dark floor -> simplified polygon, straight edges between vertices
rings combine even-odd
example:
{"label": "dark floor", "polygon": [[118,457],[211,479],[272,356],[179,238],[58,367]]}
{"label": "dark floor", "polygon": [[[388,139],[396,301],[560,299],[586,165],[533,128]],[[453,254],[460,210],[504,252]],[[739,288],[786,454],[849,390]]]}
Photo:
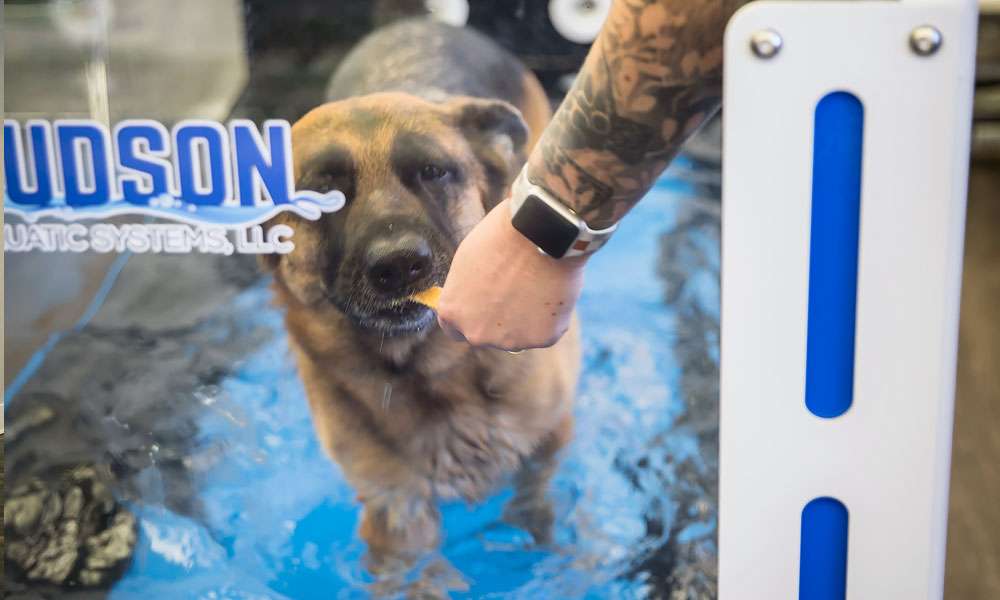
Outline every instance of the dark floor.
{"label": "dark floor", "polygon": [[946,572],[946,598],[959,600],[1000,599],[1000,162],[974,164],[970,176],[961,315]]}

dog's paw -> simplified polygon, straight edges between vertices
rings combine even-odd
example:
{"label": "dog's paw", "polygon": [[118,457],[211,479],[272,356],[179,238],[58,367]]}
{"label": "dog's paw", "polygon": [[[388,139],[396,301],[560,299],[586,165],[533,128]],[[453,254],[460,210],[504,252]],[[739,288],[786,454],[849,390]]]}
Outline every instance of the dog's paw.
{"label": "dog's paw", "polygon": [[528,531],[532,536],[536,545],[549,545],[552,541],[552,533],[554,521],[554,510],[550,501],[544,498],[528,497],[530,498],[516,497],[505,506],[501,520],[509,524]]}
{"label": "dog's paw", "polygon": [[426,558],[417,562],[426,563],[415,567],[412,562],[404,560],[390,561],[382,561],[381,569],[376,575],[376,580],[369,588],[372,597],[382,599],[397,598],[437,600],[450,598],[450,592],[467,592],[470,588],[469,584],[459,571],[443,558],[429,559],[429,563]]}
{"label": "dog's paw", "polygon": [[460,572],[446,560],[438,557],[425,567],[417,581],[412,584],[407,594],[407,598],[418,599],[446,599],[450,597],[449,592],[467,592],[470,588],[469,584]]}

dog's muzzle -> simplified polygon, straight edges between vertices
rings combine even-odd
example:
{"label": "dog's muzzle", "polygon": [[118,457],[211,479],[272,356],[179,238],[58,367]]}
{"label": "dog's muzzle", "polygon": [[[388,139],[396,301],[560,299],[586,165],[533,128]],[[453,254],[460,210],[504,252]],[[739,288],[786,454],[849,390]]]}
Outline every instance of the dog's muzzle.
{"label": "dog's muzzle", "polygon": [[364,256],[364,275],[369,285],[379,294],[392,298],[407,296],[414,291],[429,287],[433,266],[433,254],[429,242],[422,236],[414,232],[407,232],[396,236],[375,238],[370,242]]}

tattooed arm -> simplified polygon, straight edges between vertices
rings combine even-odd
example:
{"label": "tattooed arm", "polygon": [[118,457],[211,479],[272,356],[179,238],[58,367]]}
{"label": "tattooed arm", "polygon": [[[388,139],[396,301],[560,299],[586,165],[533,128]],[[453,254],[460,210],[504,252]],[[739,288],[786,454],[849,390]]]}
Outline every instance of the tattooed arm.
{"label": "tattooed arm", "polygon": [[603,229],[618,221],[645,193],[675,155],[683,142],[717,109],[721,101],[722,49],[724,25],[738,6],[740,0],[615,0],[602,30],[591,49],[580,74],[529,159],[529,179],[547,189],[572,208],[594,229]]}
{"label": "tattooed arm", "polygon": [[[614,0],[611,11],[574,85],[529,157],[528,179],[544,187],[582,216],[592,228],[601,229],[615,223],[642,197],[676,153],[683,142],[721,103],[723,30],[728,19],[743,0]],[[511,225],[509,202],[505,201],[488,214],[461,243],[454,257],[438,308],[439,323],[446,333],[477,346],[491,346],[509,350],[551,346],[571,327],[573,308],[581,290],[585,257],[555,260],[543,255]]]}

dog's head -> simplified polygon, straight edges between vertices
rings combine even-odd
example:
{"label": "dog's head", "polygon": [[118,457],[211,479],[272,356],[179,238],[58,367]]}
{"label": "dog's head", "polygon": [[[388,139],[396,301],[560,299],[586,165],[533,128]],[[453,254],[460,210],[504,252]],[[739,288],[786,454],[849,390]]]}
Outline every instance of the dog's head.
{"label": "dog's head", "polygon": [[266,258],[278,282],[298,302],[320,312],[337,309],[358,327],[389,336],[411,334],[425,330],[435,321],[431,310],[407,299],[413,293],[444,282],[457,244],[500,201],[523,163],[528,130],[517,109],[502,101],[459,97],[437,104],[407,94],[387,93],[353,98],[320,106],[303,117],[291,129],[297,189],[321,192],[337,189],[345,193],[347,201],[343,209],[312,222],[285,213],[276,220],[290,225],[294,231],[292,253]]}

